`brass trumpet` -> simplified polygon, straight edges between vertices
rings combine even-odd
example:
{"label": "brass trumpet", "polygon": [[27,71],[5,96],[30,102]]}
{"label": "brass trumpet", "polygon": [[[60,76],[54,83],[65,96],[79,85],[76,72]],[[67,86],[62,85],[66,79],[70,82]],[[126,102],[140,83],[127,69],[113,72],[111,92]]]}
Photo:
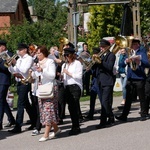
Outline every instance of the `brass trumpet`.
{"label": "brass trumpet", "polygon": [[16,59],[18,56],[18,54],[15,54],[11,57],[6,59],[6,63],[5,61],[4,66],[8,68],[9,67],[10,67],[14,59]]}

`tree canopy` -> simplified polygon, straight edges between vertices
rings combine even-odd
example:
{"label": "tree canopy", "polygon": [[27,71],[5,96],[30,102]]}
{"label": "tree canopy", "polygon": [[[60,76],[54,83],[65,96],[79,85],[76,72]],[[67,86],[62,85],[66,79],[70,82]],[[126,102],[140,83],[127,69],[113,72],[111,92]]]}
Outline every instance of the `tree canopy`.
{"label": "tree canopy", "polygon": [[49,1],[45,0],[42,0],[42,2],[38,0],[30,0],[29,3],[29,5],[34,4],[34,16],[35,14],[38,18],[38,21],[36,22],[29,22],[26,20],[24,20],[23,24],[15,26],[16,25],[12,25],[9,30],[9,34],[7,34],[1,35],[1,38],[4,38],[7,42],[8,40],[8,48],[13,50],[13,52],[16,48],[18,43],[22,42],[28,44],[32,43],[38,45],[45,45],[49,48],[52,46],[56,45],[60,45],[58,41],[61,36],[66,36],[66,31],[64,31],[64,26],[66,25],[67,21],[67,7],[63,5],[65,3],[59,3],[61,2],[55,3],[55,1],[53,0]]}

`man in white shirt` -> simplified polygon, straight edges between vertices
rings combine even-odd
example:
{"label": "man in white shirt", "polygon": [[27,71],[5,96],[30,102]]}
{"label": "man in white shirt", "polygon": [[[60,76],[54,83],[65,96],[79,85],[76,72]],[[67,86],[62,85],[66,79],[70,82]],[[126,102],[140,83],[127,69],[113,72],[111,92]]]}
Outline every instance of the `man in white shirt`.
{"label": "man in white shirt", "polygon": [[[12,133],[21,133],[21,128],[23,121],[24,112],[24,108],[26,108],[26,110],[30,118],[30,119],[32,123],[32,115],[33,113],[31,108],[29,104],[28,95],[29,89],[30,87],[28,83],[26,84],[24,84],[20,81],[24,78],[27,78],[28,76],[29,70],[31,67],[33,63],[33,60],[31,56],[29,56],[28,51],[28,46],[25,44],[22,43],[18,45],[18,51],[19,59],[16,61],[15,59],[12,63],[12,64],[13,65],[8,68],[11,73],[16,77],[17,85],[18,101],[17,108],[16,123],[13,129],[8,131]],[[28,128],[32,128],[32,130],[34,126],[33,124]]]}

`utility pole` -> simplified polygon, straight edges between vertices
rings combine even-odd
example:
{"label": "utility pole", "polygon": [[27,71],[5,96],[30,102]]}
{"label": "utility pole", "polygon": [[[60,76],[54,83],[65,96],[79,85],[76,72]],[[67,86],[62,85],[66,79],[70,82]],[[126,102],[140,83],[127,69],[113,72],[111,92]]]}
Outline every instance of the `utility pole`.
{"label": "utility pole", "polygon": [[76,49],[77,43],[77,33],[78,19],[77,20],[78,16],[77,9],[77,4],[76,0],[69,0],[68,3],[68,9],[69,7],[68,16],[68,40],[74,44],[74,45]]}
{"label": "utility pole", "polygon": [[140,20],[140,0],[132,0],[133,4],[132,8],[133,14],[133,31],[134,37],[136,37],[140,39],[141,41],[141,35]]}
{"label": "utility pole", "polygon": [[72,20],[73,6],[73,0],[69,0],[68,3],[68,39],[72,44],[73,42],[73,25]]}
{"label": "utility pole", "polygon": [[76,0],[73,0],[73,7],[74,5],[73,12],[74,10],[73,15],[74,29],[74,42],[73,42],[76,49],[77,45],[77,4]]}

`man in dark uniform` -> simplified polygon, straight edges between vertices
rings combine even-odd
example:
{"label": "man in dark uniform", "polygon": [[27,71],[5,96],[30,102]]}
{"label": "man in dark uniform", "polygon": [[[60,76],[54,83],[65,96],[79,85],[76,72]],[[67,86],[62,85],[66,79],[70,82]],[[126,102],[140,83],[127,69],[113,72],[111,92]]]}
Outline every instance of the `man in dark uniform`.
{"label": "man in dark uniform", "polygon": [[[0,59],[0,79],[1,77],[0,84],[0,130],[4,127],[2,126],[3,120],[4,112],[7,111],[7,113],[10,123],[9,121],[9,126],[13,125],[14,123],[15,125],[15,120],[13,116],[9,106],[6,100],[8,89],[11,84],[11,76],[10,72],[9,72],[7,67],[4,64],[5,62],[6,61],[1,58]],[[11,57],[12,55],[12,53],[7,50],[6,46],[6,42],[2,40],[0,40],[0,53],[5,52]]]}
{"label": "man in dark uniform", "polygon": [[100,47],[102,53],[104,53],[100,56],[101,62],[98,66],[97,71],[97,76],[100,90],[101,96],[101,104],[102,108],[101,111],[100,124],[96,126],[96,130],[97,129],[105,128],[109,121],[109,125],[111,120],[113,124],[114,120],[114,116],[112,110],[112,99],[113,101],[112,95],[114,83],[113,67],[116,59],[116,56],[109,50],[110,48],[110,42],[106,40],[102,39],[100,42]]}
{"label": "man in dark uniform", "polygon": [[[132,56],[132,59],[131,57],[127,58],[125,62],[128,66],[127,73],[127,77],[126,94],[126,99],[122,114],[120,116],[116,116],[116,119],[122,121],[127,121],[127,117],[129,113],[131,106],[132,100],[134,99],[134,95],[135,89],[139,97],[141,110],[141,117],[140,121],[143,121],[147,119],[147,104],[145,98],[145,82],[146,78],[145,71],[144,73],[145,68],[150,66],[148,60],[146,52],[146,49],[142,46],[140,44],[140,40],[136,39],[133,39],[131,48],[134,50],[136,58],[135,56],[134,60],[135,59],[134,61]],[[136,63],[137,68],[134,69],[133,62],[134,64]]]}

